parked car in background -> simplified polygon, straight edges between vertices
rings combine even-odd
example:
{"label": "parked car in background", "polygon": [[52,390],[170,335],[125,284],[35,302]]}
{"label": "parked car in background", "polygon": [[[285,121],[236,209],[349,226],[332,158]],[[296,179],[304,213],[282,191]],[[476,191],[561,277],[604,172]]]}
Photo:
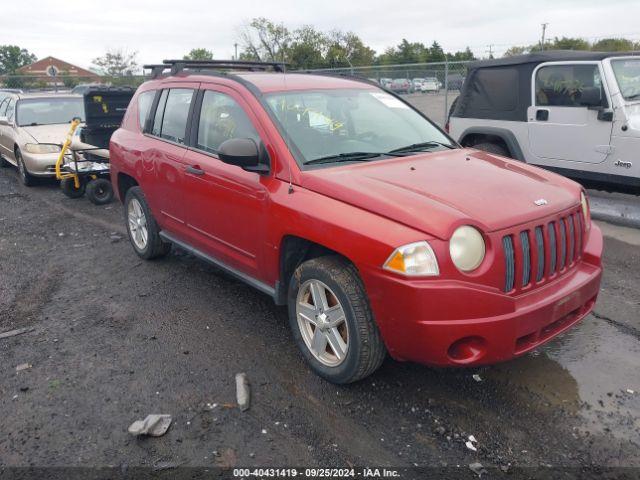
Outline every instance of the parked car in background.
{"label": "parked car in background", "polygon": [[424,79],[426,80],[424,81],[434,83],[437,85],[438,89],[441,89],[443,86],[442,82],[439,81],[437,77],[428,77]]}
{"label": "parked car in background", "polygon": [[423,83],[426,80],[423,78],[413,78],[411,81],[411,90],[415,92],[416,91],[420,91]]}
{"label": "parked car in background", "polygon": [[390,83],[389,89],[396,93],[409,93],[411,90],[411,83],[408,79],[404,78],[396,78]]}
{"label": "parked car in background", "polygon": [[420,91],[424,93],[438,93],[440,89],[439,82],[438,84],[437,80],[431,79],[426,79],[421,83],[419,92]]}
{"label": "parked car in background", "polygon": [[450,91],[453,90],[461,90],[465,80],[465,78],[462,74],[452,73],[448,75],[446,80],[447,84],[446,88]]}
{"label": "parked car in background", "polygon": [[535,54],[478,62],[469,65],[469,76],[450,118],[450,132],[462,144],[537,165],[581,181],[586,185],[640,194],[640,67],[640,56],[636,54],[566,51],[550,51]]}
{"label": "parked car in background", "polygon": [[379,83],[382,87],[387,88],[387,89],[390,88],[391,84],[393,81],[393,79],[389,78],[380,78]]}
{"label": "parked car in background", "polygon": [[[380,366],[387,352],[396,359],[445,366],[469,366],[503,361],[532,350],[576,324],[594,308],[601,279],[602,234],[590,218],[586,192],[575,182],[535,167],[473,149],[463,149],[411,105],[366,81],[300,73],[281,74],[279,63],[262,65],[279,73],[228,70],[257,69],[256,63],[224,62],[224,73],[200,63],[192,72],[185,61],[169,61],[163,66],[154,66],[154,78],[137,89],[121,126],[111,138],[111,177],[123,205],[132,248],[144,260],[167,255],[172,243],[217,266],[272,297],[277,304],[287,305],[292,336],[313,371],[334,383],[349,383],[368,376]],[[262,325],[245,335],[260,335]]]}
{"label": "parked car in background", "polygon": [[60,145],[68,132],[71,120],[76,117],[84,119],[84,111],[82,96],[67,94],[11,94],[0,101],[0,165],[6,167],[12,165],[18,168],[23,183],[28,186],[34,185],[35,177],[54,177],[56,160],[61,149]]}

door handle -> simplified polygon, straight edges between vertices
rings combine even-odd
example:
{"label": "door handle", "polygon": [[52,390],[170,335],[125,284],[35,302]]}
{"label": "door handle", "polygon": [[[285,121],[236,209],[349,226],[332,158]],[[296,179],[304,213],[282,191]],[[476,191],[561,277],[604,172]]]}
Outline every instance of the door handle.
{"label": "door handle", "polygon": [[200,176],[205,174],[205,171],[201,169],[198,165],[194,165],[196,166],[187,166],[186,169],[187,172],[192,174]]}
{"label": "door handle", "polygon": [[549,111],[547,110],[540,109],[536,111],[536,120],[539,121],[547,121],[549,118]]}

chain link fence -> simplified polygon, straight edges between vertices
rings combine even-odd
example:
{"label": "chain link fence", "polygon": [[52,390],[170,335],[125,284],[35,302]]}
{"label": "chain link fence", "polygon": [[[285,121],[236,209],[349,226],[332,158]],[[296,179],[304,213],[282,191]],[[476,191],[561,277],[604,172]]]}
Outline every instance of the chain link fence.
{"label": "chain link fence", "polygon": [[372,80],[389,89],[403,96],[408,101],[442,127],[446,123],[452,103],[459,94],[463,82],[466,77],[468,62],[454,62],[418,63],[411,64],[381,65],[312,70],[311,72],[360,76]]}
{"label": "chain link fence", "polygon": [[[306,70],[310,72],[351,75],[367,78],[399,94],[441,126],[445,124],[452,104],[459,92],[467,73],[467,62],[438,62],[390,65],[379,65],[313,70]],[[136,88],[148,78],[142,75],[135,75],[120,77],[81,77],[61,75],[57,77],[26,75],[0,75],[0,88],[9,88],[29,92],[47,91],[68,92],[80,85],[88,85],[97,83],[115,86],[130,86]]]}
{"label": "chain link fence", "polygon": [[145,77],[141,75],[132,75],[120,77],[101,76],[96,78],[95,76],[89,77],[59,75],[61,76],[33,75],[2,75],[0,78],[0,89],[10,89],[23,92],[69,92],[78,86],[101,84],[113,86],[129,86],[135,88],[145,81]]}

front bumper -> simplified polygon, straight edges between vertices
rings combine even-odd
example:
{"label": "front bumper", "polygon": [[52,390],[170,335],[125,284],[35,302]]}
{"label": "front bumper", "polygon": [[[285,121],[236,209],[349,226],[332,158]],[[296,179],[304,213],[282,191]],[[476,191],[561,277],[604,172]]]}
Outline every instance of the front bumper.
{"label": "front bumper", "polygon": [[35,154],[29,153],[23,150],[21,154],[28,172],[32,175],[42,177],[55,177],[55,166],[59,153]]}
{"label": "front bumper", "polygon": [[389,353],[396,359],[440,366],[454,366],[491,364],[510,359],[535,348],[571,327],[592,311],[599,291],[602,272],[601,261],[603,243],[600,229],[594,223],[581,260],[571,272],[541,287],[517,296],[505,294],[494,289],[463,282],[442,280],[409,280],[392,275],[382,270],[364,269],[361,273],[371,302],[371,306]]}

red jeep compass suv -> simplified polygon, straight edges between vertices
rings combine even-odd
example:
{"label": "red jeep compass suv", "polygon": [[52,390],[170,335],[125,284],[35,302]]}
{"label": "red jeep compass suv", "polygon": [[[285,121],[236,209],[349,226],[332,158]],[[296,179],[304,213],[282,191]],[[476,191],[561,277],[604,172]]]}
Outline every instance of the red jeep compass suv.
{"label": "red jeep compass suv", "polygon": [[575,324],[593,309],[601,279],[602,233],[592,224],[584,191],[577,183],[527,164],[473,149],[462,149],[414,107],[369,81],[300,73],[283,73],[277,64],[167,61],[154,67],[153,78],[138,89],[120,128],[111,139],[111,176],[124,208],[131,244],[138,255],[148,260],[168,254],[172,243],[231,273],[288,307],[292,335],[313,371],[335,383],[354,382],[377,370],[387,352],[395,359],[442,366],[478,365],[506,360],[533,349]]}

